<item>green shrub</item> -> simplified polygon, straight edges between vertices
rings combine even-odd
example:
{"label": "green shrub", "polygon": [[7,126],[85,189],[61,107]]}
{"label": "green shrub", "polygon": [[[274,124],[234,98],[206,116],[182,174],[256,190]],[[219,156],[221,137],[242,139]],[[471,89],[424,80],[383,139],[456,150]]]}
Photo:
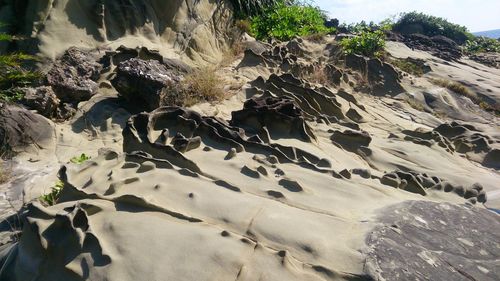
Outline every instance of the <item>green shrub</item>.
{"label": "green shrub", "polygon": [[341,45],[343,48],[346,54],[356,54],[371,57],[382,57],[386,41],[386,36],[383,30],[378,30],[374,31],[364,30],[354,37],[350,38],[346,38],[341,41]]}
{"label": "green shrub", "polygon": [[56,204],[60,196],[61,191],[64,187],[64,183],[60,180],[55,183],[55,185],[51,188],[51,192],[47,194],[40,196],[39,200],[45,205],[52,206]]}
{"label": "green shrub", "polygon": [[467,41],[464,47],[464,51],[469,54],[472,54],[484,52],[493,52],[500,53],[500,41],[498,40],[485,37],[475,37],[474,39],[470,40]]}
{"label": "green shrub", "polygon": [[319,7],[313,6],[304,2],[294,1],[290,4],[285,3],[285,1],[280,1],[260,15],[255,16],[251,18],[251,31],[253,36],[260,40],[269,38],[273,38],[284,41],[289,40],[296,36],[305,36],[318,33],[325,34],[336,30],[332,28],[327,28],[324,24],[326,17]]}
{"label": "green shrub", "polygon": [[461,26],[450,22],[446,19],[417,12],[411,12],[409,13],[403,13],[393,26],[393,30],[396,31],[406,33],[410,32],[413,33],[420,33],[429,36],[441,35],[450,38],[459,44],[463,44],[468,40],[473,39],[473,35],[468,30],[465,26]]}

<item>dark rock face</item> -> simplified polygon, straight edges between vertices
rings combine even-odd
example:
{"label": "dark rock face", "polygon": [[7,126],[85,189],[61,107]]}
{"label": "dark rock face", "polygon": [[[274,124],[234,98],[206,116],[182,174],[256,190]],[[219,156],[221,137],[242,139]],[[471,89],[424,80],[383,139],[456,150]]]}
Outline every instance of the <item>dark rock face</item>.
{"label": "dark rock face", "polygon": [[244,104],[244,110],[232,112],[232,119],[231,124],[245,129],[246,132],[257,133],[264,142],[269,142],[269,137],[295,137],[310,142],[316,139],[311,128],[304,120],[301,109],[295,105],[292,99],[283,97],[277,98],[268,97],[266,98],[256,98],[247,100]]}
{"label": "dark rock face", "polygon": [[18,89],[23,92],[24,96],[21,102],[28,107],[35,110],[42,115],[49,118],[53,117],[58,107],[60,102],[56,95],[51,87],[45,86],[34,88],[24,88]]}
{"label": "dark rock face", "polygon": [[438,36],[430,37],[420,34],[410,34],[397,37],[410,48],[420,50],[427,51],[436,56],[440,58],[448,61],[452,61],[457,60],[461,58],[463,54],[458,44],[452,40],[446,37],[442,36]]}
{"label": "dark rock face", "polygon": [[378,59],[374,58],[368,58],[358,55],[350,54],[345,57],[345,63],[346,67],[350,68],[360,73],[364,78],[365,76],[371,88],[371,92],[375,95],[389,95],[393,96],[401,93],[405,91],[401,85],[398,71],[395,70],[393,66]]}
{"label": "dark rock face", "polygon": [[481,53],[477,54],[474,54],[469,56],[469,58],[484,65],[500,69],[500,54],[496,53]]}
{"label": "dark rock face", "polygon": [[75,104],[89,99],[97,92],[98,86],[96,82],[99,78],[102,66],[90,52],[86,52],[75,48],[69,48],[61,58],[56,61],[47,75],[47,82],[53,89],[59,99],[64,102]]}
{"label": "dark rock face", "polygon": [[162,94],[168,94],[165,89],[181,82],[181,77],[170,71],[167,67],[156,60],[144,60],[133,58],[119,64],[116,70],[116,77],[112,80],[112,84],[123,98],[129,102],[134,103],[143,103],[148,110],[153,110],[161,106]]}
{"label": "dark rock face", "polygon": [[408,201],[388,208],[378,217],[382,224],[369,234],[366,242],[369,248],[365,268],[366,272],[375,280],[461,280],[468,281],[473,280],[492,281],[497,280],[500,275],[500,263],[498,259],[500,252],[498,245],[500,238],[500,217],[492,212],[484,209],[445,203],[437,203],[422,201]]}
{"label": "dark rock face", "polygon": [[[252,83],[254,89],[264,97],[285,97],[293,100],[302,111],[302,114],[306,120],[325,122],[337,122],[346,118],[341,109],[341,105],[336,98],[337,95],[345,95],[354,99],[354,97],[347,93],[339,91],[337,94],[325,88],[313,89],[304,84],[303,81],[290,74],[284,74],[280,76],[273,74],[265,81],[260,77]],[[354,127],[357,124],[350,124]]]}
{"label": "dark rock face", "polygon": [[161,55],[158,51],[154,50],[150,50],[146,47],[130,48],[124,46],[120,46],[114,51],[106,52],[106,55],[99,61],[103,64],[104,68],[108,68],[112,66],[117,66],[121,63],[133,58],[144,60],[155,60],[163,64],[169,69],[183,73],[188,73],[192,71],[192,68],[188,65],[180,60],[175,59],[171,58],[166,58]]}
{"label": "dark rock face", "polygon": [[41,116],[23,108],[4,104],[0,104],[0,148],[6,151],[0,151],[0,155],[6,153],[7,155],[11,152],[21,151],[25,147],[29,146],[44,147],[44,142],[52,138],[53,134],[53,128],[49,121]]}

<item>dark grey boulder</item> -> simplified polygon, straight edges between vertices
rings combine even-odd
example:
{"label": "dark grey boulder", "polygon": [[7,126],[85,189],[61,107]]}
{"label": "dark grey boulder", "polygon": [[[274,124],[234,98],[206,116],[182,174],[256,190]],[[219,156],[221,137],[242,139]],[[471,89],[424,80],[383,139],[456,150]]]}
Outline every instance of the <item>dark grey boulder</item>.
{"label": "dark grey boulder", "polygon": [[129,102],[142,107],[150,111],[160,107],[162,99],[162,95],[168,94],[168,89],[172,89],[181,81],[182,77],[176,74],[174,71],[170,70],[164,65],[156,60],[144,60],[133,58],[119,64],[116,70],[116,76],[111,82],[120,95],[122,97]]}
{"label": "dark grey boulder", "polygon": [[96,82],[99,78],[102,69],[102,65],[98,63],[95,55],[90,52],[85,51],[75,48],[70,48],[65,52],[63,56],[56,61],[47,75],[47,82],[53,89],[59,99],[64,102],[75,104],[89,99],[98,91],[98,85]]}

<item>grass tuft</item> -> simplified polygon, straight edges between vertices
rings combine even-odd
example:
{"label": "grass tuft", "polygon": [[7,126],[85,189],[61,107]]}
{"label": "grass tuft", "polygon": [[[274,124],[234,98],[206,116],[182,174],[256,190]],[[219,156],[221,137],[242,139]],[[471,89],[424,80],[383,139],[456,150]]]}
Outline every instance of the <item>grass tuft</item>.
{"label": "grass tuft", "polygon": [[223,89],[224,81],[218,76],[214,67],[202,67],[185,76],[183,80],[178,84],[173,84],[163,90],[161,106],[190,106],[202,102],[213,102],[222,100],[225,96],[224,90]]}
{"label": "grass tuft", "polygon": [[431,79],[431,82],[436,85],[449,89],[455,93],[468,98],[475,104],[484,110],[492,113],[498,116],[500,115],[500,104],[490,104],[485,101],[475,93],[461,83],[444,79]]}
{"label": "grass tuft", "polygon": [[222,67],[225,67],[230,65],[237,59],[243,56],[244,50],[244,46],[242,42],[240,41],[236,41],[223,53],[221,62],[218,64]]}
{"label": "grass tuft", "polygon": [[444,79],[431,79],[431,82],[434,84],[450,90],[460,95],[470,98],[474,102],[478,101],[478,96],[465,86],[462,84],[458,82],[453,81]]}

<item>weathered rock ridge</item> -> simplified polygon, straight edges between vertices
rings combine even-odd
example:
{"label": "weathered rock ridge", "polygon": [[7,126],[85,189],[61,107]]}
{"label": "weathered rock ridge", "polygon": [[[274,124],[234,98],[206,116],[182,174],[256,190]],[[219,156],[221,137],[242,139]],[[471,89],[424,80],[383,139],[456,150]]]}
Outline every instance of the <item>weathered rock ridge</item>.
{"label": "weathered rock ridge", "polygon": [[245,1],[247,4],[227,0],[223,1],[193,0],[184,1],[172,0],[120,0],[116,1],[100,0],[64,0],[60,1],[48,0],[43,1],[33,0],[14,1],[6,0],[1,12],[2,18],[12,24],[17,33],[28,38],[19,42],[18,48],[53,59],[59,56],[70,47],[89,49],[110,47],[114,49],[121,45],[129,47],[145,46],[154,49],[160,49],[162,53],[186,57],[198,62],[215,61],[219,58],[228,41],[235,4],[238,11],[259,8],[266,1]]}

